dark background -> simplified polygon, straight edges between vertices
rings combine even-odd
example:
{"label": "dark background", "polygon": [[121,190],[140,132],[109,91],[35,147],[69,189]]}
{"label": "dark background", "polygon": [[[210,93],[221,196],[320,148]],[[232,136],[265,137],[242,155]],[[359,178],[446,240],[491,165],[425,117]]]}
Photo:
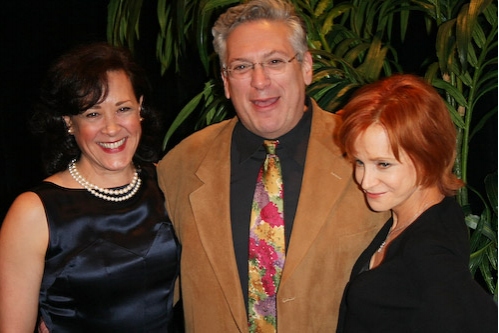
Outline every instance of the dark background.
{"label": "dark background", "polygon": [[[106,40],[107,8],[107,0],[30,0],[24,1],[7,0],[2,6],[0,14],[0,65],[0,113],[0,225],[8,208],[17,195],[31,187],[45,177],[41,164],[39,148],[30,133],[27,123],[36,100],[41,82],[50,65],[60,55],[78,44]],[[193,80],[198,72],[196,66],[187,66],[183,74],[177,74],[172,70],[161,77],[159,65],[155,56],[155,43],[157,30],[155,1],[145,1],[143,6],[140,39],[137,43],[135,55],[137,60],[146,70],[154,90],[152,105],[159,109],[164,116],[163,123],[165,129],[188,99],[192,97],[188,92],[198,91],[202,88],[204,79]]]}
{"label": "dark background", "polygon": [[43,178],[40,164],[38,147],[29,133],[26,122],[32,111],[32,105],[36,98],[41,81],[49,65],[57,56],[78,43],[96,40],[105,40],[107,8],[107,2],[96,0],[61,0],[25,1],[7,0],[2,5],[0,16],[1,69],[0,76],[0,134],[0,155],[2,159],[0,165],[0,218],[2,219],[8,207],[17,195]]}
{"label": "dark background", "polygon": [[[7,0],[2,5],[0,16],[0,94],[0,225],[8,208],[16,196],[44,178],[40,162],[38,146],[31,136],[27,127],[27,121],[32,111],[32,105],[36,99],[41,81],[50,64],[61,54],[77,44],[94,41],[106,41],[107,0]],[[153,104],[163,112],[165,129],[186,102],[202,89],[205,80],[194,49],[190,59],[183,59],[182,73],[176,73],[172,70],[161,77],[158,63],[155,57],[155,42],[157,30],[155,1],[144,1],[142,12],[140,41],[136,44],[136,58],[146,70],[154,89]],[[470,150],[470,160],[469,183],[476,187],[483,193],[483,180],[486,174],[497,170],[497,115],[490,120],[486,126],[473,141]],[[431,38],[422,33],[421,22],[413,22],[413,28],[409,30],[407,40],[399,50],[400,59],[407,71],[418,73],[419,67],[426,55],[432,52]],[[497,94],[487,100],[483,106],[476,111],[490,110],[493,105],[497,105]]]}

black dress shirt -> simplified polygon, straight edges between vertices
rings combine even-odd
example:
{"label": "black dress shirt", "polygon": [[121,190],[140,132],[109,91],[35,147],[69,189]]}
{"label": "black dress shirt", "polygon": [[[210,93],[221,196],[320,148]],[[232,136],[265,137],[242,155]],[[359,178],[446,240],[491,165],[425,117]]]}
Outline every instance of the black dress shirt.
{"label": "black dress shirt", "polygon": [[[239,122],[235,127],[232,138],[231,153],[231,171],[230,198],[232,231],[235,254],[245,303],[247,307],[248,276],[248,249],[249,227],[251,215],[251,207],[258,173],[266,155],[263,145],[263,138],[252,133]],[[299,123],[289,132],[278,139],[279,143],[276,152],[280,159],[283,178],[284,202],[284,216],[286,249],[289,249],[289,242],[300,191],[311,124],[311,102],[308,98],[306,101],[307,109]]]}

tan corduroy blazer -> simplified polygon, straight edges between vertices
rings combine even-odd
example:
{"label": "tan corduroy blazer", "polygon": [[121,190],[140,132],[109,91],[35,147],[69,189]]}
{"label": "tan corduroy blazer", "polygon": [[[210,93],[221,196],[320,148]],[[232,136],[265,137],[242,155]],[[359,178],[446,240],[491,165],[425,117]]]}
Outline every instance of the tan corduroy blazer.
{"label": "tan corduroy blazer", "polygon": [[[283,333],[304,332],[334,332],[337,323],[339,304],[353,264],[388,217],[387,214],[372,213],[367,207],[362,193],[353,181],[352,165],[345,160],[333,142],[333,131],[338,121],[338,116],[322,110],[313,102],[311,135],[309,141],[301,191],[281,282],[278,292],[278,331]],[[247,317],[235,257],[231,231],[230,210],[230,148],[232,133],[238,118],[234,118],[206,128],[190,136],[170,151],[158,165],[159,183],[166,197],[166,207],[182,246],[180,284],[187,332],[218,333],[247,332]]]}

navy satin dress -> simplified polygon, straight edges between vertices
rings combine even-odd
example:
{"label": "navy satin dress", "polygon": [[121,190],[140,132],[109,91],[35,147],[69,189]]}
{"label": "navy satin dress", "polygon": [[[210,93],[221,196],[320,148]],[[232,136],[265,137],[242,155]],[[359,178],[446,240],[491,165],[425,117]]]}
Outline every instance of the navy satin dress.
{"label": "navy satin dress", "polygon": [[41,317],[51,332],[166,332],[172,315],[172,301],[174,284],[179,268],[179,250],[172,226],[165,212],[163,196],[157,185],[155,168],[141,168],[140,174],[142,185],[138,192],[131,198],[122,202],[110,202],[96,197],[86,190],[62,188],[52,183],[44,182],[32,190],[40,197],[44,205],[49,226],[49,246],[47,250],[39,301]]}

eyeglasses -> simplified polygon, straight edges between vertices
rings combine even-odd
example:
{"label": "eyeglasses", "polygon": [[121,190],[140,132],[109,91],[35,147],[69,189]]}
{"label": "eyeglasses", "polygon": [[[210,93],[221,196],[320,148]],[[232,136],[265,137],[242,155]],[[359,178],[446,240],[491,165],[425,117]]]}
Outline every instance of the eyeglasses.
{"label": "eyeglasses", "polygon": [[255,63],[242,61],[236,61],[230,64],[230,67],[223,68],[223,70],[226,74],[235,79],[246,79],[250,77],[252,73],[251,70],[254,70],[257,64],[261,65],[263,70],[267,75],[271,75],[280,74],[284,72],[286,68],[286,65],[296,59],[297,59],[298,53],[296,53],[291,59],[287,60],[277,57],[272,58],[263,62],[259,62]]}

